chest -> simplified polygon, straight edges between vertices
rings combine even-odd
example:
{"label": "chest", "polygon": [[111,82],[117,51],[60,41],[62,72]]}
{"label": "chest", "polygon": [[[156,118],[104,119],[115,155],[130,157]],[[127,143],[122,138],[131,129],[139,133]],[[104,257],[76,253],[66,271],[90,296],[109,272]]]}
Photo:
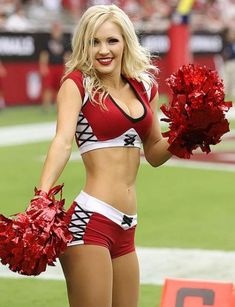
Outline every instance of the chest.
{"label": "chest", "polygon": [[143,98],[135,92],[133,90],[130,86],[129,84],[121,91],[114,91],[110,90],[109,93],[109,99],[111,99],[113,104],[117,106],[117,108],[118,108],[130,117],[134,119],[140,118],[144,114],[145,110],[144,105]]}
{"label": "chest", "polygon": [[139,135],[142,140],[143,140],[149,131],[151,127],[152,123],[152,112],[149,105],[148,101],[141,95],[137,97],[131,95],[128,97],[114,97],[109,94],[105,101],[105,103],[107,110],[102,109],[98,105],[92,104],[89,100],[85,105],[82,110],[83,114],[92,130],[95,136],[100,140],[107,140],[115,138],[121,135],[130,129],[134,129]]}

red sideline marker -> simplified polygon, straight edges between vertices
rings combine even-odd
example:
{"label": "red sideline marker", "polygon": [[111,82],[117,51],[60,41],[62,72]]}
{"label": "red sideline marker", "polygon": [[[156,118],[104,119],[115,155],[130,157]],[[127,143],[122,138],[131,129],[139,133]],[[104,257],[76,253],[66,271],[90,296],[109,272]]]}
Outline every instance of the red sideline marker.
{"label": "red sideline marker", "polygon": [[205,306],[220,307],[235,307],[235,292],[233,292],[233,284],[231,283],[211,281],[192,280],[180,279],[169,279],[171,278],[165,280],[160,307],[201,307]]}

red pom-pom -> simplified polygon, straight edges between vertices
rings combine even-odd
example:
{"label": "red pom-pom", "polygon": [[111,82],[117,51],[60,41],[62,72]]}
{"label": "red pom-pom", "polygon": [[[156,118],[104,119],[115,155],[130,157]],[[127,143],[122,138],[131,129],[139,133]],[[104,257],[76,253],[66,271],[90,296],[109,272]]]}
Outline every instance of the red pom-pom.
{"label": "red pom-pom", "polygon": [[210,153],[210,145],[214,145],[220,142],[222,135],[229,131],[229,124],[224,114],[229,110],[232,105],[231,101],[227,102],[223,101],[225,96],[223,82],[218,76],[217,72],[209,69],[191,64],[181,67],[177,72],[173,74],[166,80],[172,91],[173,96],[172,100],[168,106],[162,104],[161,109],[167,118],[160,119],[169,123],[169,131],[163,133],[163,137],[168,137],[169,147],[169,151],[173,154],[181,158],[190,158],[192,151],[200,147],[203,152]]}
{"label": "red pom-pom", "polygon": [[[8,264],[10,269],[15,272],[25,275],[37,275],[46,270],[47,265],[55,266],[54,261],[65,251],[68,242],[72,241],[72,236],[68,229],[68,225],[71,219],[71,213],[65,212],[63,208],[64,204],[64,200],[62,198],[62,189],[63,185],[60,186],[56,186],[47,193],[35,189],[35,195],[39,196],[32,199],[29,206],[24,213],[16,214],[14,219],[9,219],[0,214],[0,257],[2,265]],[[61,191],[60,200],[56,200],[54,195]]]}

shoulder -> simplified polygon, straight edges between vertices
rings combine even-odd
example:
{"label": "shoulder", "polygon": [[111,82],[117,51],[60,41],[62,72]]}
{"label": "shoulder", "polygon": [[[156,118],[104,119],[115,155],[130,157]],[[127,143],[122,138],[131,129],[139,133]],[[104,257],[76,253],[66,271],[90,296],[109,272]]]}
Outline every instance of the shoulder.
{"label": "shoulder", "polygon": [[75,70],[71,72],[66,74],[63,79],[64,82],[67,79],[71,79],[75,81],[81,82],[81,81],[83,82],[84,77],[83,73],[79,70]]}
{"label": "shoulder", "polygon": [[154,79],[152,84],[151,87],[151,92],[149,101],[151,102],[157,95],[158,97],[158,84],[156,80]]}
{"label": "shoulder", "polygon": [[151,102],[157,94],[158,92],[158,84],[155,76],[147,73],[142,73],[138,79],[129,79],[129,81],[134,82],[138,87],[140,91],[143,90],[147,96],[149,102]]}
{"label": "shoulder", "polygon": [[71,110],[79,110],[76,108],[81,108],[83,100],[82,94],[73,80],[68,78],[62,84],[57,94],[57,99],[56,99],[58,107],[59,108],[64,110],[63,107],[67,108]]}
{"label": "shoulder", "polygon": [[158,85],[157,81],[156,76],[157,75],[153,74],[144,73],[142,76],[142,81],[148,94],[149,102],[151,102],[157,94],[158,92]]}
{"label": "shoulder", "polygon": [[72,80],[74,82],[78,89],[82,97],[85,95],[84,82],[84,77],[83,73],[79,70],[75,70],[65,75],[63,79],[63,83],[68,80]]}

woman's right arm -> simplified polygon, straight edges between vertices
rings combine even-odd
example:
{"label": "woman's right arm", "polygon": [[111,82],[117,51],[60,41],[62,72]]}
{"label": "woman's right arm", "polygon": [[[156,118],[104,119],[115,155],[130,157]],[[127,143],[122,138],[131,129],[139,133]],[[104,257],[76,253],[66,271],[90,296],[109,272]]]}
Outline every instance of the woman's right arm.
{"label": "woman's right arm", "polygon": [[75,83],[70,79],[66,79],[63,83],[58,93],[57,98],[57,120],[56,133],[54,138],[49,148],[42,172],[39,185],[39,189],[43,191],[48,192],[52,187],[58,179],[62,172],[68,161],[70,156],[77,123],[78,116],[82,105],[82,99],[79,91]]}

